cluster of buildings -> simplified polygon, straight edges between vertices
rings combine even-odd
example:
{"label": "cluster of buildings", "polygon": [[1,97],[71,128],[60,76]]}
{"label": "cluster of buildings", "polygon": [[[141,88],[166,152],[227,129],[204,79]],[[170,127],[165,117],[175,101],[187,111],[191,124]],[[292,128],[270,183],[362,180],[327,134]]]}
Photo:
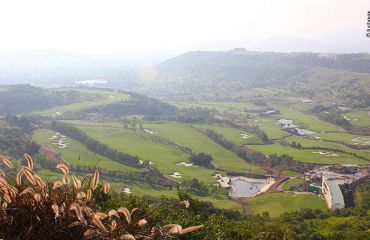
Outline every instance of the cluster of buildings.
{"label": "cluster of buildings", "polygon": [[368,166],[360,166],[350,164],[352,165],[342,165],[326,166],[313,170],[309,172],[305,173],[304,179],[307,186],[307,191],[317,193],[322,193],[325,200],[330,210],[341,209],[341,208],[353,206],[354,202],[353,198],[353,194],[357,185],[366,181],[370,178]]}

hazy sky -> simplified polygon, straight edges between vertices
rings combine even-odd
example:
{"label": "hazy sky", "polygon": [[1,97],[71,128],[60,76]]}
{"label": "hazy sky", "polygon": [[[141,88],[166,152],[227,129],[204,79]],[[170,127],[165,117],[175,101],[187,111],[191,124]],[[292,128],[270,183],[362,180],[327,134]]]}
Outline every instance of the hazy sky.
{"label": "hazy sky", "polygon": [[257,42],[280,36],[287,36],[318,41],[328,44],[322,46],[335,46],[346,51],[370,51],[370,40],[365,37],[366,31],[367,11],[370,11],[370,0],[232,0],[128,0],[99,0],[63,0],[59,1],[51,0],[0,0],[0,52],[8,52],[16,50],[35,49],[46,49],[55,48],[90,53],[171,53],[202,49],[227,49],[238,47],[253,48]]}

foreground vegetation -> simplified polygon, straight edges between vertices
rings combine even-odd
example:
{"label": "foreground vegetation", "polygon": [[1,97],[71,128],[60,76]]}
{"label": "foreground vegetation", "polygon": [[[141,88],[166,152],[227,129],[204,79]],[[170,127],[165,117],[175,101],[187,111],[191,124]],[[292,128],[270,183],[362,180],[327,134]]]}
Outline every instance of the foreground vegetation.
{"label": "foreground vegetation", "polygon": [[281,203],[283,207],[290,212],[278,216],[277,212],[271,211],[273,218],[267,213],[261,211],[258,216],[243,216],[237,212],[221,210],[213,207],[210,203],[198,201],[186,192],[178,191],[178,198],[156,198],[152,196],[140,197],[115,193],[109,193],[110,186],[107,182],[99,184],[100,177],[98,171],[86,176],[81,180],[70,172],[67,166],[63,164],[57,165],[63,179],[52,183],[46,182],[33,171],[34,162],[29,155],[25,155],[27,166],[22,166],[18,172],[13,170],[14,166],[6,157],[1,157],[1,167],[15,174],[3,174],[0,179],[2,187],[0,191],[1,200],[0,211],[0,236],[5,239],[148,239],[225,239],[278,240],[282,239],[313,240],[319,239],[326,240],[363,240],[370,239],[368,232],[369,224],[369,199],[364,196],[369,196],[369,182],[362,185],[356,194],[358,207],[350,209],[344,209],[334,212],[319,210],[304,209],[297,211],[302,203],[308,203],[320,208],[322,203],[309,199],[303,200],[302,195],[278,194],[268,195],[270,200],[262,196],[255,199],[256,204],[271,204],[271,196],[275,198],[296,198],[291,206]]}

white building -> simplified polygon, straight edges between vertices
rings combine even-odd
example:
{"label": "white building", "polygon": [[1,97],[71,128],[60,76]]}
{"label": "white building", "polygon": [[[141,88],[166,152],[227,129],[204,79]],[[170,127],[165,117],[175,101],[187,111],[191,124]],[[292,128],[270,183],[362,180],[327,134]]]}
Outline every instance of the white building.
{"label": "white building", "polygon": [[322,192],[329,209],[331,210],[340,209],[344,208],[345,206],[343,195],[341,190],[339,186],[340,185],[344,184],[344,180],[338,179],[332,176],[328,175],[327,176],[323,176],[322,183]]}

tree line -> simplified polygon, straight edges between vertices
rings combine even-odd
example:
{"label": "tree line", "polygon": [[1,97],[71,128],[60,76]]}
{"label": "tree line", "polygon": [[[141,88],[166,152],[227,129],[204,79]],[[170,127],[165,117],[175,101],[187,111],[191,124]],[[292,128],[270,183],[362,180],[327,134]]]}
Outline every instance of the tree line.
{"label": "tree line", "polygon": [[291,143],[286,142],[286,141],[283,140],[279,143],[282,145],[289,146],[297,149],[308,150],[317,150],[330,151],[343,154],[347,154],[355,157],[366,161],[370,161],[370,159],[363,156],[357,154],[353,152],[349,152],[341,149],[332,148],[315,146],[309,147],[305,147],[301,144],[294,141]]}
{"label": "tree line", "polygon": [[[101,176],[107,178],[111,178],[115,180],[124,181],[131,181],[145,183],[151,185],[166,187],[174,187],[175,183],[171,180],[165,177],[156,169],[152,168],[147,171],[135,172],[126,172],[118,170],[112,171],[104,168],[100,168],[97,163],[97,166],[72,165],[68,165],[71,171],[77,173],[84,175],[93,172],[98,169]],[[47,169],[51,171],[55,171],[56,166],[59,162],[53,160],[47,159],[43,156],[39,154],[34,156],[35,162],[35,169]]]}
{"label": "tree line", "polygon": [[241,149],[239,145],[233,143],[226,139],[223,135],[216,132],[210,129],[206,129],[206,130],[202,129],[198,129],[198,130],[217,143],[226,149],[231,151],[233,152],[241,158],[245,160],[246,162],[255,164],[260,165],[265,162],[267,161],[266,157],[262,153],[256,152],[249,152],[242,149]]}
{"label": "tree line", "polygon": [[94,139],[89,136],[84,132],[71,124],[66,123],[58,121],[52,121],[50,124],[50,128],[76,140],[80,142],[86,146],[90,151],[97,153],[108,158],[126,165],[134,167],[149,167],[144,164],[139,164],[139,159],[137,156],[133,156],[129,154],[121,152],[111,148],[105,144],[102,143]]}

